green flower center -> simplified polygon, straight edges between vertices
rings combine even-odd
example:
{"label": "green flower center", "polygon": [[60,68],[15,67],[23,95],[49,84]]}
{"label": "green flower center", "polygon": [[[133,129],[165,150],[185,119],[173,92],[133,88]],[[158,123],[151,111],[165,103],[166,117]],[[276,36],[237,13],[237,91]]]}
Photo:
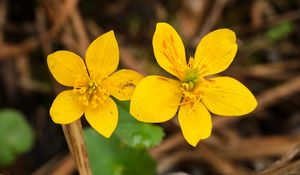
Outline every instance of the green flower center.
{"label": "green flower center", "polygon": [[186,70],[185,75],[182,81],[182,87],[185,89],[191,91],[189,90],[195,89],[193,88],[197,85],[199,78],[198,70],[196,69],[190,68]]}
{"label": "green flower center", "polygon": [[[203,91],[202,87],[199,86],[200,80],[201,78],[198,69],[192,68],[190,68],[186,70],[185,75],[183,79],[181,84],[181,88],[183,95],[184,98],[183,99],[181,105],[187,104],[191,104],[194,106],[195,104],[199,102],[203,95]],[[195,107],[192,107],[192,108],[193,109]]]}

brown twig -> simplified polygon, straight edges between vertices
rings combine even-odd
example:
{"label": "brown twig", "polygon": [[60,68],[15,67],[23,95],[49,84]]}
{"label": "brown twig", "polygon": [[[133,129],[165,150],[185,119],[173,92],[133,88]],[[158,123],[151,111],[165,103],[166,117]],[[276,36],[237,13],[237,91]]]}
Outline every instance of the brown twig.
{"label": "brown twig", "polygon": [[78,50],[81,56],[84,57],[85,51],[86,50],[89,43],[89,39],[86,31],[84,23],[80,14],[78,10],[79,9],[75,9],[73,15],[71,16],[72,26],[73,30],[74,28],[75,34],[75,38],[77,38]]}
{"label": "brown twig", "polygon": [[274,163],[274,164],[270,166],[265,170],[261,173],[263,174],[266,174],[272,172],[272,171],[276,171],[285,165],[289,163],[289,161],[290,161],[300,153],[300,142],[299,144],[295,146],[295,148],[290,151],[284,156],[279,160]]}
{"label": "brown twig", "polygon": [[261,111],[261,110],[266,108],[267,107],[277,103],[278,101],[288,97],[289,96],[294,94],[300,92],[300,76],[298,76],[293,78],[287,82],[277,87],[267,90],[262,93],[257,97],[258,103],[259,104],[256,110],[256,112]]}
{"label": "brown twig", "polygon": [[241,175],[248,174],[246,171],[234,166],[233,162],[226,158],[221,156],[216,152],[214,150],[203,144],[201,144],[195,149],[197,150],[182,150],[182,149],[168,156],[166,156],[158,161],[158,173],[162,173],[166,171],[172,167],[173,166],[181,162],[188,161],[192,161],[192,160],[201,162],[205,161],[206,162],[211,166],[213,167],[217,174],[229,175]]}
{"label": "brown twig", "polygon": [[203,26],[201,28],[200,32],[195,38],[192,44],[194,45],[192,46],[197,46],[202,37],[213,29],[213,28],[216,24],[217,23],[219,18],[222,14],[222,12],[228,2],[228,0],[216,0],[208,16],[204,22]]}
{"label": "brown twig", "polygon": [[176,148],[185,143],[185,139],[183,137],[181,132],[177,132],[177,133],[169,137],[162,142],[159,146],[155,147],[154,148],[150,150],[150,154],[151,154],[153,158],[157,159],[161,157],[164,153]]}
{"label": "brown twig", "polygon": [[7,1],[6,0],[2,0],[1,2],[0,0],[0,46],[1,46],[4,40],[4,27],[6,20],[7,3]]}
{"label": "brown twig", "polygon": [[84,140],[83,135],[82,128],[80,120],[78,120],[70,124],[64,125],[62,125],[63,131],[71,153],[76,163],[78,170],[81,175],[91,175],[91,172],[88,157]]}
{"label": "brown twig", "polygon": [[278,62],[274,62],[266,64],[255,65],[250,67],[234,67],[230,69],[229,75],[235,75],[242,74],[242,76],[246,76],[260,78],[269,78],[276,77],[282,74],[289,74],[287,73],[291,70],[295,70],[300,69],[300,58],[293,58],[295,59],[291,59]]}
{"label": "brown twig", "polygon": [[179,25],[179,33],[181,33],[184,39],[188,41],[191,41],[194,37],[198,29],[202,24],[204,19],[205,14],[206,14],[209,2],[208,0],[184,0],[186,1],[182,1],[182,7],[177,14],[178,21]]}
{"label": "brown twig", "polygon": [[239,26],[235,27],[234,31],[238,31],[239,35],[250,34],[248,33],[256,32],[260,30],[266,29],[279,24],[285,21],[294,21],[300,19],[300,10],[298,9],[296,10],[287,12],[283,14],[277,15],[272,17],[272,18],[273,19],[268,22],[264,22],[264,25],[260,25],[257,27],[252,27],[252,24],[243,24]]}
{"label": "brown twig", "polygon": [[56,16],[54,23],[49,32],[48,38],[47,39],[53,38],[58,33],[65,23],[69,18],[72,14],[73,15],[75,10],[77,6],[78,0],[66,0],[64,4],[62,6],[58,6],[61,7],[58,13],[59,14],[60,14],[58,19]]}
{"label": "brown twig", "polygon": [[240,139],[235,145],[226,146],[222,145],[218,148],[220,154],[231,159],[247,160],[260,158],[268,156],[282,156],[284,155],[292,149],[298,144],[300,136],[270,136],[266,137],[256,137],[244,139]]}
{"label": "brown twig", "polygon": [[285,166],[280,167],[275,169],[261,174],[262,175],[299,175],[300,173],[300,160],[293,163],[289,164],[288,164]]}
{"label": "brown twig", "polygon": [[147,71],[145,71],[145,65],[148,63],[145,61],[137,61],[137,60],[133,54],[133,50],[128,47],[122,46],[120,46],[120,57],[121,57],[120,61],[123,66],[136,71],[144,75],[147,75]]}
{"label": "brown twig", "polygon": [[63,156],[57,156],[53,158],[37,170],[36,171],[31,174],[33,175],[46,175],[44,174],[53,175],[69,175],[74,173],[76,169],[75,163],[70,154]]}
{"label": "brown twig", "polygon": [[20,44],[14,45],[6,43],[1,45],[0,50],[0,61],[6,59],[12,58],[16,58],[16,56],[23,54],[27,54],[31,51],[37,48],[39,42],[38,41],[36,38],[30,38]]}

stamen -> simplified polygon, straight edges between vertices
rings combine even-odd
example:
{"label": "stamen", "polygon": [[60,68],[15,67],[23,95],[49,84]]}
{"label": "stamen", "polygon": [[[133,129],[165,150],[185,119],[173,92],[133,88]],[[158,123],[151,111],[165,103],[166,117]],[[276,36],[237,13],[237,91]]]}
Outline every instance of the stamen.
{"label": "stamen", "polygon": [[188,110],[188,114],[190,114],[195,108],[198,103],[202,97],[203,96],[199,96],[197,100],[196,101],[195,103],[194,101],[192,108],[191,108],[189,112]]}
{"label": "stamen", "polygon": [[194,62],[194,58],[192,57],[189,58],[188,67],[192,68],[191,67],[193,66]]}
{"label": "stamen", "polygon": [[109,93],[106,89],[102,89],[97,82],[93,81],[90,81],[87,86],[82,87],[74,86],[73,92],[79,94],[79,101],[81,101],[83,105],[87,106],[96,107],[99,105],[97,104],[103,104],[110,94]]}
{"label": "stamen", "polygon": [[195,109],[195,108],[197,104],[203,96],[203,89],[201,84],[201,89],[198,84],[196,84],[197,83],[200,83],[198,79],[197,80],[196,83],[194,82],[196,81],[191,81],[191,78],[190,81],[184,82],[181,84],[181,88],[183,96],[183,101],[178,105],[181,105],[192,104],[192,108],[187,112],[190,113]]}
{"label": "stamen", "polygon": [[192,103],[192,101],[184,101],[186,102],[182,102],[177,104],[171,104],[170,107],[175,107],[187,104]]}

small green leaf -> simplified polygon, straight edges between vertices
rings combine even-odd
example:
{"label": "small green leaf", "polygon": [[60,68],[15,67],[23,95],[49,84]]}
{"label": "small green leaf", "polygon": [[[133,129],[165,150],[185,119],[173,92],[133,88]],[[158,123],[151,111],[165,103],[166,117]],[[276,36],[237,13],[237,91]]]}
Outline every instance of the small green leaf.
{"label": "small green leaf", "polygon": [[129,147],[121,142],[114,134],[111,138],[107,139],[97,133],[94,129],[90,128],[84,129],[84,134],[88,152],[92,173],[92,174],[111,175],[151,175],[155,174],[155,163],[153,159],[149,155],[146,150],[140,149],[134,149]]}
{"label": "small green leaf", "polygon": [[151,124],[139,122],[129,114],[129,102],[118,102],[119,116],[119,120],[117,128],[115,132],[117,136],[121,139],[121,141],[127,144],[128,146],[136,148],[150,148],[157,145],[161,142],[164,135],[163,129],[159,126]]}
{"label": "small green leaf", "polygon": [[266,35],[269,40],[274,41],[281,39],[285,37],[293,31],[294,27],[293,23],[289,21],[285,21],[281,23],[274,27],[273,27],[266,32]]}
{"label": "small green leaf", "polygon": [[33,142],[33,134],[29,124],[25,120],[23,115],[15,110],[10,109],[0,110],[0,141],[1,145],[0,154],[0,165],[5,166],[6,166],[12,163],[17,155],[28,151],[31,149]]}

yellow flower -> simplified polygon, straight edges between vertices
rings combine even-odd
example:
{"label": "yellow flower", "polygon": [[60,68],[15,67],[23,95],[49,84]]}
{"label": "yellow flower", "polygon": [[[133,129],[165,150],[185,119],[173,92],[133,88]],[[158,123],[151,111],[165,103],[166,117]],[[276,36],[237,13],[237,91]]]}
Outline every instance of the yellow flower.
{"label": "yellow flower", "polygon": [[186,60],[186,55],[184,46],[180,37],[174,29],[169,25],[165,23],[158,23],[153,38],[153,44],[154,54],[159,65],[168,72],[179,79],[175,80],[169,78],[153,75],[145,77],[137,86],[133,94],[131,101],[130,113],[137,119],[144,122],[149,122],[153,123],[164,122],[172,118],[179,108],[178,118],[183,134],[188,143],[194,146],[202,139],[209,138],[212,128],[211,116],[209,112],[219,115],[226,116],[237,116],[246,114],[254,110],[257,104],[256,99],[246,87],[236,80],[232,78],[223,76],[217,77],[208,76],[213,75],[225,70],[231,63],[237,51],[236,38],[234,32],[228,29],[222,29],[216,30],[206,35],[201,41],[197,47],[194,60],[191,56],[187,65]]}
{"label": "yellow flower", "polygon": [[74,89],[64,91],[59,94],[54,101],[50,109],[50,115],[55,123],[62,124],[67,124],[79,119],[84,113],[87,120],[94,129],[107,138],[111,136],[117,125],[118,119],[118,111],[115,103],[110,96],[111,95],[120,100],[130,100],[135,85],[144,77],[136,72],[124,69],[113,73],[117,68],[119,61],[119,52],[117,42],[113,32],[111,31],[104,34],[93,41],[87,49],[85,58],[85,62],[77,55],[68,51],[58,51],[48,56],[47,61],[50,72],[59,83],[65,86],[71,87]]}

